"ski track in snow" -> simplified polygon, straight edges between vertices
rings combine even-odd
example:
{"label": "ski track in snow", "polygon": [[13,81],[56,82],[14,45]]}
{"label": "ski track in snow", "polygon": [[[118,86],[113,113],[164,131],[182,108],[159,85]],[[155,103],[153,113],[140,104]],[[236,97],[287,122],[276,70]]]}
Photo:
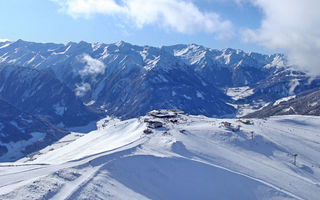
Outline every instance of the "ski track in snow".
{"label": "ski track in snow", "polygon": [[[88,133],[64,146],[57,146],[51,151],[45,151],[33,160],[23,159],[13,163],[0,163],[0,199],[145,199],[171,199],[182,198],[191,199],[197,195],[202,199],[223,198],[232,198],[229,193],[234,193],[238,199],[307,199],[316,200],[320,194],[320,136],[318,131],[320,127],[320,117],[300,116],[292,116],[272,117],[265,120],[252,119],[253,125],[242,124],[235,119],[218,119],[199,116],[189,116],[181,115],[178,125],[166,122],[165,129],[154,130],[153,134],[146,135],[142,133],[146,126],[142,119],[133,119],[125,121],[110,121],[104,125],[98,124],[98,130]],[[233,126],[241,125],[241,130],[235,133],[220,124],[224,121],[229,121]],[[298,153],[297,167],[291,163],[291,153]],[[250,140],[250,134],[253,130],[255,136]],[[230,186],[227,192],[222,188]],[[197,191],[189,191],[189,186]],[[243,187],[248,187],[248,191],[243,191]],[[206,185],[213,185],[210,189]]]}

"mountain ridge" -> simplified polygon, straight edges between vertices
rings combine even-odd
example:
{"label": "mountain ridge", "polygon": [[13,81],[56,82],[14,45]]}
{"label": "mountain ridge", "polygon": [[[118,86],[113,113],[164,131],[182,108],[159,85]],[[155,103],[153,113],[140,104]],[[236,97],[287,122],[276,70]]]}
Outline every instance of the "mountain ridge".
{"label": "mountain ridge", "polygon": [[[0,161],[10,161],[10,163],[1,163],[0,199],[94,199],[98,198],[123,199],[186,199],[190,198],[215,199],[314,199],[318,197],[320,174],[319,157],[319,116],[302,116],[298,114],[317,115],[320,108],[320,78],[310,76],[289,66],[283,54],[266,55],[230,49],[216,50],[193,44],[156,47],[134,45],[121,41],[111,44],[81,42],[62,44],[41,44],[19,40],[15,42],[0,43]],[[265,119],[251,119],[245,118],[256,111]],[[302,110],[307,112],[291,112],[291,106],[296,111]],[[268,116],[279,114],[284,116]]]}
{"label": "mountain ridge", "polygon": [[[79,99],[81,103],[97,110],[105,110],[107,115],[112,115],[122,118],[130,118],[145,114],[151,110],[156,109],[179,108],[191,114],[202,114],[208,116],[235,116],[237,110],[230,104],[255,104],[255,102],[269,102],[320,86],[320,80],[316,78],[312,83],[308,83],[309,76],[302,72],[296,72],[287,63],[285,56],[280,54],[267,55],[228,48],[221,50],[214,49],[194,44],[187,45],[181,44],[157,47],[135,45],[122,41],[110,44],[98,43],[89,43],[82,41],[78,43],[72,42],[63,44],[26,42],[22,40],[14,42],[8,42],[0,44],[0,66],[10,65],[23,66],[43,71],[51,72],[62,85],[70,90],[69,94],[75,99]],[[237,101],[232,100],[226,93],[226,89],[232,87],[248,87],[253,90],[253,94]],[[84,106],[80,111],[86,113]],[[54,103],[50,109],[54,110]],[[1,87],[9,83],[3,83]]]}

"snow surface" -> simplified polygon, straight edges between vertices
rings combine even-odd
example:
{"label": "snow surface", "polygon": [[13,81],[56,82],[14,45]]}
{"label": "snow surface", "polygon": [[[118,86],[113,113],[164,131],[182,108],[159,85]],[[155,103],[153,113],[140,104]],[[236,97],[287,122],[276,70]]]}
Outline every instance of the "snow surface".
{"label": "snow surface", "polygon": [[278,100],[273,103],[274,106],[277,105],[281,104],[280,103],[288,101],[292,99],[296,98],[296,95],[292,95],[294,96],[285,97]]}
{"label": "snow surface", "polygon": [[262,110],[264,108],[270,105],[270,102],[258,101],[254,101],[253,103],[249,104],[234,104],[228,103],[228,105],[230,105],[237,109],[237,112],[236,117],[243,117],[247,115],[256,111]]}
{"label": "snow surface", "polygon": [[[76,135],[77,133],[66,137],[50,147],[50,151],[44,150],[32,160],[25,159],[12,163],[0,163],[0,199],[235,199],[239,200],[262,199],[319,199],[320,191],[320,117],[306,116],[279,116],[266,119],[254,119],[245,125],[245,120],[208,118],[203,116],[193,116],[179,115],[177,123],[172,123],[168,120],[158,119],[164,123],[164,127],[156,130],[151,134],[144,134],[143,130],[148,126],[144,122],[145,117],[123,121],[110,118],[99,121],[97,125],[98,129],[86,134]],[[296,165],[293,164],[293,154],[298,154]],[[225,127],[221,122],[231,122],[231,127]],[[242,126],[239,131],[232,131],[232,127]],[[62,145],[62,141],[69,141]]]}
{"label": "snow surface", "polygon": [[[1,147],[2,146],[4,146],[8,149],[8,153],[2,156],[0,160],[0,164],[2,160],[9,160],[16,159],[23,156],[24,154],[24,153],[20,151],[23,150],[28,146],[36,142],[37,141],[45,139],[46,133],[34,132],[30,134],[32,137],[28,140],[21,140],[17,142],[13,142],[5,143],[0,142]],[[15,123],[17,127],[18,128],[20,129],[16,123]],[[0,126],[1,128],[1,123]]]}
{"label": "snow surface", "polygon": [[229,88],[227,89],[226,94],[232,98],[232,99],[236,100],[243,99],[254,94],[253,89],[249,89],[251,88],[248,86],[243,86],[245,87],[241,87]]}
{"label": "snow surface", "polygon": [[66,110],[66,107],[61,105],[60,101],[59,103],[58,103],[54,105],[53,106],[54,109],[56,114],[62,116],[63,116]]}

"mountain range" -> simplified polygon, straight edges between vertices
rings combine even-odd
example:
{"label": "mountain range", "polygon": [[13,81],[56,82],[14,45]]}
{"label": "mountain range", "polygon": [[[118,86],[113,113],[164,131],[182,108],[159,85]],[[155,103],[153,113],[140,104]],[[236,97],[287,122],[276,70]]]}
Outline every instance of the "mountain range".
{"label": "mountain range", "polygon": [[[263,117],[280,114],[310,114],[319,115],[319,112],[284,112],[289,109],[282,103],[275,109],[268,108],[280,99],[299,94],[313,96],[320,86],[320,77],[311,77],[289,65],[284,55],[280,54],[266,55],[227,48],[220,50],[204,47],[196,44],[155,47],[133,45],[122,41],[111,44],[81,42],[77,43],[71,42],[67,44],[37,43],[19,40],[12,42],[8,41],[0,43],[0,98],[10,104],[13,110],[20,110],[36,118],[47,122],[53,126],[67,129],[74,127],[84,126],[107,115],[123,119],[127,119],[141,116],[154,109],[180,109],[189,114],[200,115],[211,117],[232,117],[241,116],[261,108],[260,113],[253,116]],[[0,142],[8,142],[5,137],[1,137]],[[304,102],[303,98],[296,98],[299,103]],[[1,135],[9,134],[2,129]],[[27,139],[27,134],[20,139]]]}
{"label": "mountain range", "polygon": [[234,49],[213,49],[194,44],[156,47],[133,45],[122,41],[111,44],[81,42],[64,44],[38,43],[20,40],[0,43],[0,199],[115,199],[253,199],[304,199],[317,200],[320,194],[319,134],[320,122],[320,78],[305,73],[288,64],[285,56],[281,54],[266,55]]}

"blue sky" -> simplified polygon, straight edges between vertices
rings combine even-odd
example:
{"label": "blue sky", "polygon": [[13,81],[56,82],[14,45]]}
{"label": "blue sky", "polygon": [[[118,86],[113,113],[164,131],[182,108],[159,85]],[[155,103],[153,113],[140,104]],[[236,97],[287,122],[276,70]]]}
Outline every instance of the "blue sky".
{"label": "blue sky", "polygon": [[[232,39],[217,39],[216,34],[209,32],[201,31],[193,33],[186,33],[177,31],[173,28],[164,27],[156,22],[139,27],[127,19],[123,19],[122,15],[111,15],[103,13],[94,13],[89,16],[81,16],[73,17],[68,13],[63,11],[58,3],[50,0],[0,0],[0,6],[1,10],[0,15],[0,38],[6,38],[10,40],[24,39],[28,41],[45,42],[66,43],[70,41],[80,41],[112,43],[121,40],[140,45],[148,45],[157,46],[184,43],[188,44],[193,43],[200,44],[209,47],[221,49],[227,47],[243,49],[249,51],[256,51],[263,52],[267,50],[264,47],[253,43],[244,43],[241,38],[241,34],[235,34]],[[219,14],[222,20],[229,20],[232,24],[233,31],[238,32],[246,28],[255,29],[259,27],[262,17],[262,13],[260,9],[250,4],[240,5],[231,0],[202,0],[192,2],[201,12],[213,12]]]}

